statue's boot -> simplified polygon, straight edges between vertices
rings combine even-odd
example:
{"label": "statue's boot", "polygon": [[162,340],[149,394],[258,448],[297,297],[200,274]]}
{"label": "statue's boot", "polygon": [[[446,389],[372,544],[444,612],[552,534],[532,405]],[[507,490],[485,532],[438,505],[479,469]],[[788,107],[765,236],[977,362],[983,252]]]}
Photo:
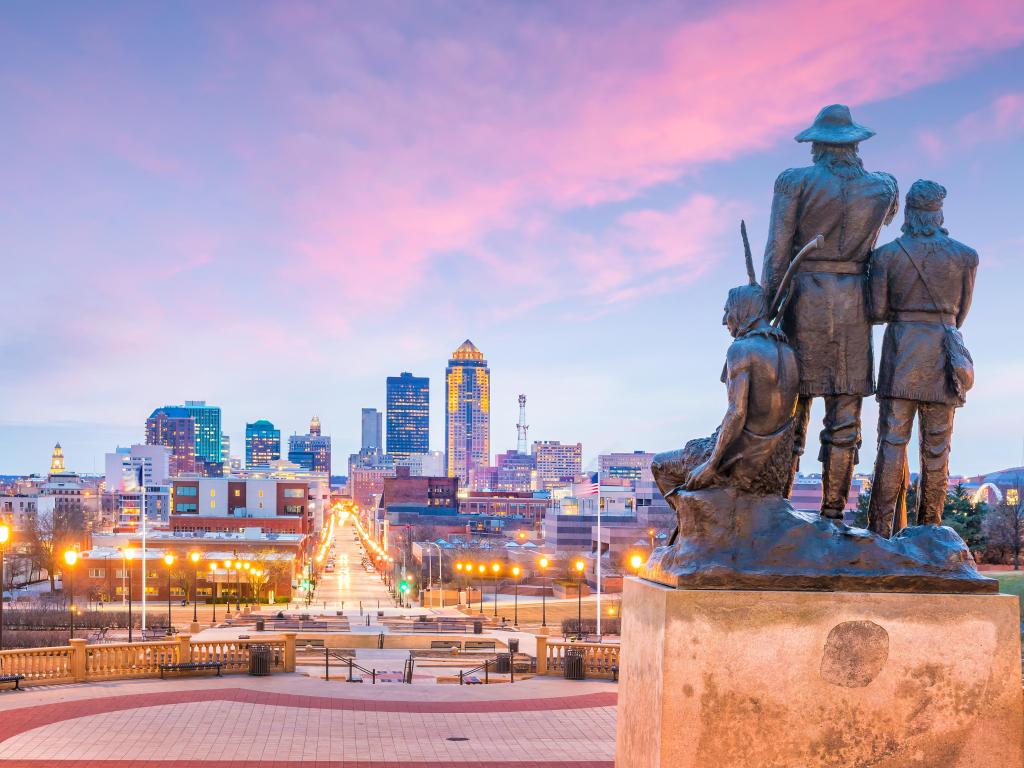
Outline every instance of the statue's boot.
{"label": "statue's boot", "polygon": [[833,445],[822,448],[823,475],[822,480],[822,497],[821,516],[839,521],[843,519],[857,458],[857,448],[843,448]]}

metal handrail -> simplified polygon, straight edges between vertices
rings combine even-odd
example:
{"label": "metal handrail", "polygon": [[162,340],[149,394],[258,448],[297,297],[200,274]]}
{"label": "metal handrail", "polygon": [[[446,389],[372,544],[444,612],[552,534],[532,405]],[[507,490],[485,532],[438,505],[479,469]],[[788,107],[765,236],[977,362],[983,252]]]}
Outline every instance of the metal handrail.
{"label": "metal handrail", "polygon": [[353,675],[353,670],[358,670],[364,674],[371,676],[372,685],[376,683],[376,675],[377,673],[375,669],[368,669],[354,662],[354,658],[343,656],[340,652],[325,648],[325,679],[330,681],[330,661],[331,657],[347,663],[347,667],[348,675],[347,682],[354,682]]}

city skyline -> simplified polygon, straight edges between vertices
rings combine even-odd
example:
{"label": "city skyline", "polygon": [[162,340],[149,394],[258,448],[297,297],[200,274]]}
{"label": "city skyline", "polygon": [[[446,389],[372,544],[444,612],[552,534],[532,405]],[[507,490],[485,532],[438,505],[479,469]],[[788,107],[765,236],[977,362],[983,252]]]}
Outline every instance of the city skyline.
{"label": "city skyline", "polygon": [[[0,381],[0,473],[40,472],[55,441],[64,445],[70,469],[101,472],[105,452],[144,440],[139,423],[157,406],[199,396],[219,405],[238,454],[246,422],[265,414],[290,435],[318,412],[340,456],[359,446],[359,407],[384,408],[384,379],[398,370],[413,370],[437,382],[453,344],[468,336],[487,351],[492,370],[492,455],[514,446],[518,393],[530,396],[531,437],[583,443],[585,467],[606,451],[669,450],[715,427],[725,400],[716,380],[729,337],[714,321],[728,288],[744,280],[737,220],[746,218],[755,252],[763,248],[772,184],[779,170],[808,163],[808,152],[791,139],[825,103],[841,101],[878,134],[861,147],[867,168],[895,173],[903,195],[916,178],[932,178],[949,188],[946,210],[950,234],[977,247],[983,263],[965,333],[977,367],[977,384],[958,416],[951,463],[966,475],[1021,464],[1024,410],[1014,405],[1024,370],[1019,324],[1008,323],[1024,273],[1017,179],[1024,128],[1024,7],[1003,2],[906,3],[814,4],[814,35],[798,21],[813,13],[803,2],[727,4],[699,9],[663,5],[497,6],[485,21],[442,3],[430,18],[417,18],[407,5],[342,14],[301,4],[240,13],[231,6],[145,17],[125,5],[64,9],[59,25],[45,6],[10,8],[0,41],[10,60],[0,90],[7,112],[5,145],[15,148],[0,185],[11,204],[0,211],[0,246],[8,258],[8,318],[2,342],[6,375]],[[866,400],[860,471],[870,470],[877,408]],[[431,406],[431,448],[443,448],[443,398],[436,388]],[[896,235],[902,215],[881,234],[884,242]]]}

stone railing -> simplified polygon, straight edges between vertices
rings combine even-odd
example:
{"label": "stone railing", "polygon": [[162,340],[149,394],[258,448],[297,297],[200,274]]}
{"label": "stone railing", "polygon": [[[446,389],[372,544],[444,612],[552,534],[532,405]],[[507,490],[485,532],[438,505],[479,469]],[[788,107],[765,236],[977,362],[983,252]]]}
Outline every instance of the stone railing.
{"label": "stone railing", "polygon": [[85,639],[72,639],[69,646],[8,650],[0,651],[0,671],[4,674],[19,674],[25,677],[22,683],[32,685],[158,677],[160,665],[192,661],[221,661],[223,672],[248,672],[251,645],[266,645],[271,647],[271,670],[281,672],[295,672],[296,633],[286,632],[281,635],[251,640],[193,641],[189,635],[177,635],[164,641],[88,645]]}
{"label": "stone railing", "polygon": [[612,678],[616,676],[616,671],[619,667],[620,645],[616,644],[550,641],[546,636],[536,636],[537,675],[563,675],[565,668],[565,654],[567,649],[583,650],[585,675],[589,678]]}

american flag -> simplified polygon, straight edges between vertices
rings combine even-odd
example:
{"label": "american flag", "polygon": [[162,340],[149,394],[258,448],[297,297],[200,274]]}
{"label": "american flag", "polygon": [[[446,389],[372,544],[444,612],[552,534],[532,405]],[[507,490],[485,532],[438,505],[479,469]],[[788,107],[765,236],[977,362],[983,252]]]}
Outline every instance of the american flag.
{"label": "american flag", "polygon": [[595,483],[584,484],[578,487],[579,488],[578,493],[579,496],[586,496],[597,495],[599,492],[599,483],[593,482]]}

